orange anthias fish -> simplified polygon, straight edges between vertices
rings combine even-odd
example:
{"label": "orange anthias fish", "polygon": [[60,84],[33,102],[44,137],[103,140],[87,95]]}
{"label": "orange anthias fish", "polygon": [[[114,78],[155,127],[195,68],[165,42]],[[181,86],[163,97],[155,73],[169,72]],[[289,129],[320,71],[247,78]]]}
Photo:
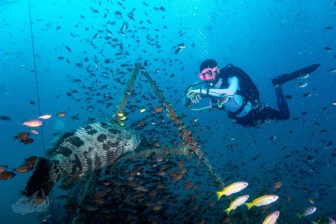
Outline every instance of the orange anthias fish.
{"label": "orange anthias fish", "polygon": [[4,172],[8,167],[7,165],[1,165],[0,168],[0,173]]}
{"label": "orange anthias fish", "polygon": [[281,189],[282,183],[280,182],[276,182],[273,187],[273,191],[277,191],[280,187]]}
{"label": "orange anthias fish", "polygon": [[155,113],[159,113],[162,112],[163,108],[163,106],[160,106],[156,107],[154,111]]}
{"label": "orange anthias fish", "polygon": [[53,116],[50,114],[45,114],[40,116],[37,118],[45,120],[50,118]]}
{"label": "orange anthias fish", "polygon": [[35,141],[31,138],[26,138],[28,139],[21,140],[21,142],[27,145],[28,144],[34,143],[32,142]]}
{"label": "orange anthias fish", "polygon": [[17,134],[14,138],[15,139],[17,139],[24,140],[28,138],[30,134],[29,132],[21,132]]}
{"label": "orange anthias fish", "polygon": [[18,134],[13,138],[16,139],[20,139],[21,142],[25,144],[31,144],[34,140],[28,136],[30,136],[30,133],[26,132],[22,132]]}
{"label": "orange anthias fish", "polygon": [[4,171],[0,173],[0,180],[5,180],[13,178],[15,175],[15,173],[13,172],[8,171]]}
{"label": "orange anthias fish", "polygon": [[29,158],[25,160],[24,164],[23,164],[19,167],[15,169],[15,171],[20,173],[24,173],[28,172],[32,170],[36,162],[37,158],[36,156],[33,156],[29,157]]}
{"label": "orange anthias fish", "polygon": [[33,129],[31,129],[30,132],[36,135],[40,134],[39,133],[37,130]]}
{"label": "orange anthias fish", "polygon": [[33,168],[29,168],[27,165],[23,165],[15,169],[15,171],[21,173],[25,173],[31,170]]}
{"label": "orange anthias fish", "polygon": [[34,166],[37,160],[37,156],[30,156],[27,160],[26,158],[26,163],[25,163],[27,167],[31,170]]}
{"label": "orange anthias fish", "polygon": [[56,114],[58,117],[62,117],[66,116],[66,112],[60,112]]}
{"label": "orange anthias fish", "polygon": [[30,164],[34,165],[37,160],[37,156],[30,156],[30,157],[26,159],[26,163],[29,164]]}
{"label": "orange anthias fish", "polygon": [[31,119],[33,120],[29,120],[23,123],[22,125],[29,127],[38,127],[42,125],[43,123],[41,120],[37,119]]}

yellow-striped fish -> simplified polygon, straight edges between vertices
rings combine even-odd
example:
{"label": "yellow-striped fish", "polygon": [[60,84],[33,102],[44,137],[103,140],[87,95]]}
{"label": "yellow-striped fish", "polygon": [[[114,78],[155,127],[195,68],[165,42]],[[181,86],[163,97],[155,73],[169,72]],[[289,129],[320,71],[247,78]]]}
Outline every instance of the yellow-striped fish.
{"label": "yellow-striped fish", "polygon": [[147,110],[144,108],[140,110],[140,113],[143,113]]}
{"label": "yellow-striped fish", "polygon": [[236,193],[242,190],[248,186],[248,183],[246,182],[236,182],[226,187],[221,191],[216,192],[216,194],[218,198],[218,201],[223,195],[228,196],[234,193]]}
{"label": "yellow-striped fish", "polygon": [[270,213],[265,219],[262,224],[275,224],[280,214],[280,212],[279,211],[275,211],[271,213]]}
{"label": "yellow-striped fish", "polygon": [[249,196],[250,195],[245,195],[241,196],[237,198],[233,201],[231,203],[229,207],[230,208],[228,208],[224,210],[229,216],[229,214],[231,210],[235,210],[238,207],[243,204],[248,200]]}
{"label": "yellow-striped fish", "polygon": [[276,201],[279,197],[276,195],[265,195],[263,196],[262,196],[253,200],[252,203],[244,203],[246,204],[248,209],[249,209],[254,206],[258,206],[257,207],[270,204]]}

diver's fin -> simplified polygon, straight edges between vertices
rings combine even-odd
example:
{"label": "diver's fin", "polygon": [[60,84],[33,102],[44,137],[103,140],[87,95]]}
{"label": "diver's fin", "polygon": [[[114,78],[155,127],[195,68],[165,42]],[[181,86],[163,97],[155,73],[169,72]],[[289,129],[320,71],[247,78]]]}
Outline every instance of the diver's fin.
{"label": "diver's fin", "polygon": [[44,192],[47,196],[52,189],[56,181],[56,179],[54,175],[52,175],[53,167],[52,161],[49,160],[42,157],[39,157],[35,165],[35,169],[32,175],[28,181],[26,186],[25,189],[24,194],[28,197],[32,196],[35,192],[37,192],[41,191],[41,188]]}
{"label": "diver's fin", "polygon": [[320,65],[321,64],[313,64],[311,65],[306,67],[298,70],[294,72],[288,74],[284,74],[279,76],[274,77],[272,80],[272,82],[274,86],[280,86],[285,83],[289,81],[297,78],[304,75],[314,72]]}

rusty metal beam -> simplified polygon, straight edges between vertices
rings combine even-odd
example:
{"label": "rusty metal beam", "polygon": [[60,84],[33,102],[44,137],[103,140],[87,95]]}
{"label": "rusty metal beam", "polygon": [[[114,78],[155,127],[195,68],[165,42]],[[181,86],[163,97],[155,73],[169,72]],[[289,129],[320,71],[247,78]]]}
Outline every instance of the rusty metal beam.
{"label": "rusty metal beam", "polygon": [[118,106],[117,107],[116,115],[113,118],[112,123],[120,124],[120,118],[122,117],[118,116],[119,113],[123,114],[125,110],[129,98],[133,90],[135,80],[139,70],[139,66],[140,65],[136,64],[133,69],[130,77],[127,82],[125,89],[121,98]]}

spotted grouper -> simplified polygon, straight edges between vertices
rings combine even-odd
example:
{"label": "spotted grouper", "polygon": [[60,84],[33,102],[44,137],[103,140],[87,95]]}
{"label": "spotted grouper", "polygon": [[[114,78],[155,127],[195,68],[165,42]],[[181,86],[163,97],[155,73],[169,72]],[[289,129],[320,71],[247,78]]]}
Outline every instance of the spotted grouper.
{"label": "spotted grouper", "polygon": [[43,190],[46,195],[51,191],[57,180],[62,179],[61,187],[65,188],[70,187],[82,177],[92,171],[98,170],[106,166],[112,165],[116,163],[118,158],[125,153],[134,151],[140,143],[140,137],[134,132],[119,126],[100,122],[98,123],[89,124],[84,127],[77,129],[73,132],[62,135],[52,146],[47,152],[47,158],[39,157],[33,174],[30,178],[23,193],[28,197],[39,191]]}

